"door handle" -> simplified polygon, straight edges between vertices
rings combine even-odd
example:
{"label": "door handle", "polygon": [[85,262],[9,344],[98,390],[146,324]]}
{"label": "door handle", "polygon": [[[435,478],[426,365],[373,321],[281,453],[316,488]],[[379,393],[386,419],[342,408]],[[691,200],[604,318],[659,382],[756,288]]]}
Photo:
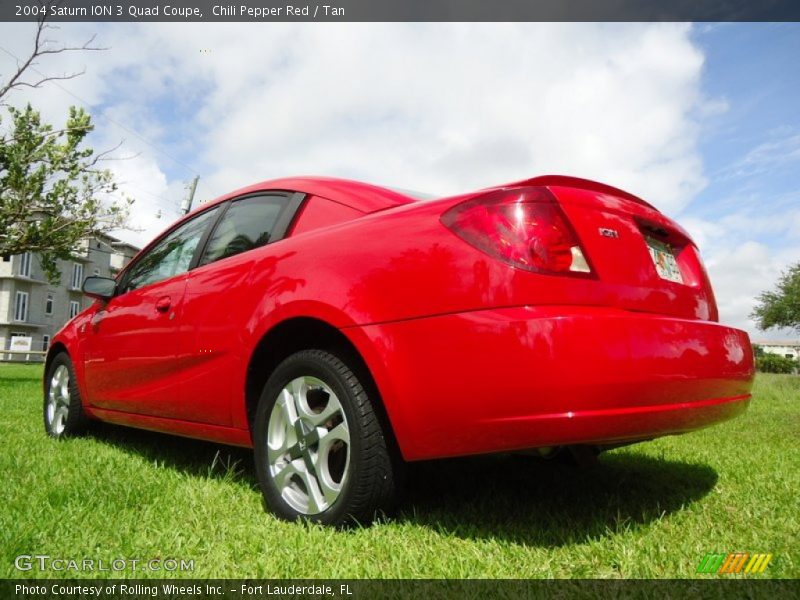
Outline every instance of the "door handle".
{"label": "door handle", "polygon": [[171,305],[171,300],[169,296],[164,296],[157,301],[155,305],[157,311],[162,312],[166,312],[170,309]]}

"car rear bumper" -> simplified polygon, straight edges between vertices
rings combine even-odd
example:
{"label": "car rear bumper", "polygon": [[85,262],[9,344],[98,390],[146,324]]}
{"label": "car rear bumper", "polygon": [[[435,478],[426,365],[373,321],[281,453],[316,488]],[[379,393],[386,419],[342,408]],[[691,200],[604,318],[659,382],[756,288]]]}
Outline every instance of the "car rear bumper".
{"label": "car rear bumper", "polygon": [[404,456],[412,460],[580,443],[612,444],[695,430],[736,416],[747,408],[754,374],[752,351],[747,333],[711,322],[687,320],[605,308],[547,307],[520,307],[478,311],[352,328],[349,335],[363,351],[378,386]]}

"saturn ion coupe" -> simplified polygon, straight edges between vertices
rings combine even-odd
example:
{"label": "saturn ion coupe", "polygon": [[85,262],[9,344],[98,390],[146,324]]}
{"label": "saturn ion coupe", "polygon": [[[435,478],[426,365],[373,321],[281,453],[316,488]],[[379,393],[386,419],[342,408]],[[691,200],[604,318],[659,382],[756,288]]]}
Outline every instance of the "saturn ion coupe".
{"label": "saturn ion coupe", "polygon": [[457,196],[435,199],[352,181],[305,177],[262,182],[202,205],[145,247],[114,280],[89,276],[82,290],[96,301],[55,335],[47,356],[44,384],[44,426],[56,439],[77,434],[94,420],[253,448],[258,479],[268,508],[283,519],[303,518],[328,524],[369,521],[386,509],[398,489],[398,472],[406,462],[487,453],[537,451],[545,456],[569,447],[579,456],[655,437],[692,431],[739,415],[748,406],[754,373],[752,348],[745,332],[719,324],[715,300],[697,248],[685,230],[641,198],[604,184],[565,176],[544,176]]}

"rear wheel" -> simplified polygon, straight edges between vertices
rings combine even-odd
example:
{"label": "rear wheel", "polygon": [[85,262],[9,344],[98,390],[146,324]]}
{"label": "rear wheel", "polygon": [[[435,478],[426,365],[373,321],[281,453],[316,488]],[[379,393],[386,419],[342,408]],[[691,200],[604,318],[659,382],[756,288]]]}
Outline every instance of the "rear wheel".
{"label": "rear wheel", "polygon": [[362,382],[347,363],[335,355],[321,350],[307,350],[291,355],[278,366],[265,384],[256,413],[253,431],[257,475],[268,508],[284,519],[293,520],[301,518],[326,524],[338,525],[350,522],[370,522],[389,505],[394,494],[394,477],[387,441],[375,410]]}
{"label": "rear wheel", "polygon": [[51,436],[58,439],[79,435],[86,430],[88,420],[83,410],[72,361],[66,353],[62,352],[54,358],[48,368],[45,378],[45,391],[43,409],[43,417],[45,430]]}

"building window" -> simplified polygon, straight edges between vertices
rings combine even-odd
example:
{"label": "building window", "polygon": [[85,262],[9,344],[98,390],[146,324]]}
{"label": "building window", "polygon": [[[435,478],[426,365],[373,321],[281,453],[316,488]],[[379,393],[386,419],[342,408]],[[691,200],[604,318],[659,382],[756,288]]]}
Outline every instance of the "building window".
{"label": "building window", "polygon": [[14,319],[16,321],[27,321],[28,313],[28,308],[29,294],[26,292],[17,291],[15,296]]}
{"label": "building window", "polygon": [[10,262],[11,258],[10,255],[3,255],[2,257],[2,261],[5,262]]}
{"label": "building window", "polygon": [[52,315],[54,307],[54,299],[52,293],[48,293],[46,297],[45,310],[45,315]]}
{"label": "building window", "polygon": [[48,335],[43,335],[42,338],[42,346],[41,350],[46,353],[49,348],[50,340],[50,336]]}
{"label": "building window", "polygon": [[82,285],[83,281],[83,265],[79,263],[74,263],[73,266],[71,285],[71,289],[80,289]]}
{"label": "building window", "polygon": [[76,301],[70,301],[70,319],[75,317],[80,311],[80,303]]}
{"label": "building window", "polygon": [[31,273],[31,268],[32,256],[30,252],[27,252],[20,255],[19,275],[23,277],[30,277]]}

